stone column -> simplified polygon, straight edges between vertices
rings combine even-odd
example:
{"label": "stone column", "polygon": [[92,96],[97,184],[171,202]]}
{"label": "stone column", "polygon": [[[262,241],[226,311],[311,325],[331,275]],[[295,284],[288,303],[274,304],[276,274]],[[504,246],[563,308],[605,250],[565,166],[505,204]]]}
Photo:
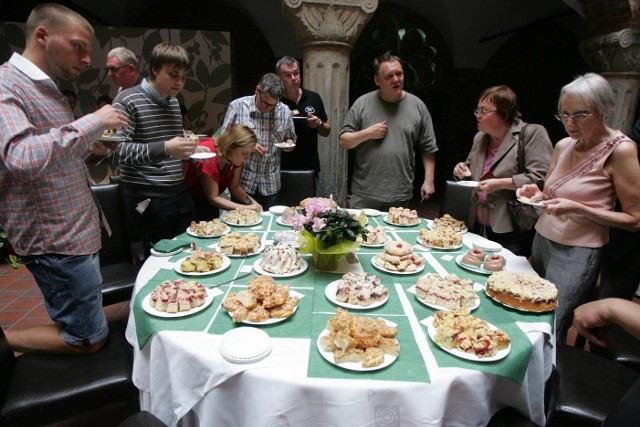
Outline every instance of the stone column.
{"label": "stone column", "polygon": [[340,206],[345,206],[347,191],[347,152],[338,146],[338,134],[349,108],[349,77],[350,51],[365,25],[371,18],[378,5],[378,0],[283,0],[283,12],[301,45],[303,53],[303,87],[318,92],[323,101],[333,129],[327,138],[319,137],[319,151],[324,197],[331,193]]}
{"label": "stone column", "polygon": [[616,101],[614,113],[608,120],[608,125],[627,134],[632,130],[635,112],[640,96],[640,30],[633,28],[627,28],[620,31],[586,39],[581,43],[580,50],[583,56],[595,72],[599,73],[609,81],[616,96]]}

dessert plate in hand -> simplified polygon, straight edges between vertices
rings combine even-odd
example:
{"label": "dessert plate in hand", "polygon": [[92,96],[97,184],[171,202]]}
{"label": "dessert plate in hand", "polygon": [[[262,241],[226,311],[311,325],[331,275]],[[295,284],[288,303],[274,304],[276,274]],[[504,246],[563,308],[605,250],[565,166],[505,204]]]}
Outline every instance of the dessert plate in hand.
{"label": "dessert plate in hand", "polygon": [[[465,269],[474,272],[482,274],[490,275],[491,274],[495,272],[491,270],[486,270],[482,267],[482,263],[480,267],[463,263],[462,259],[464,256],[464,254],[460,254],[462,255],[459,255],[455,258],[456,264]],[[506,266],[506,262],[505,260],[505,265],[502,271],[504,271],[508,270]]]}
{"label": "dessert plate in hand", "polygon": [[535,207],[542,207],[546,205],[541,201],[535,202],[533,202],[527,198],[518,198],[517,200],[521,203],[527,205],[529,205]]}
{"label": "dessert plate in hand", "polygon": [[191,159],[198,160],[207,160],[217,156],[217,154],[216,153],[208,152],[194,152],[190,157]]}
{"label": "dessert plate in hand", "polygon": [[[261,240],[261,243],[259,247],[255,252],[251,252],[246,254],[227,254],[225,253],[224,255],[231,258],[240,258],[252,256],[261,253],[265,248],[265,244]],[[222,253],[219,249],[219,243],[215,243],[211,246],[210,246],[213,250],[222,254]]]}
{"label": "dessert plate in hand", "polygon": [[157,310],[150,305],[149,301],[151,297],[152,293],[148,294],[142,301],[142,306],[143,310],[149,314],[157,317],[168,318],[176,318],[188,316],[199,312],[203,310],[209,306],[213,301],[215,297],[214,293],[210,292],[205,289],[207,293],[204,304],[198,307],[192,309],[188,311],[173,313],[169,313]]}
{"label": "dessert plate in hand", "polygon": [[292,224],[288,223],[286,223],[282,220],[282,216],[278,216],[280,217],[276,218],[276,223],[280,225],[288,227],[292,227]]}
{"label": "dessert plate in hand", "polygon": [[[428,334],[431,340],[440,348],[448,353],[460,358],[472,361],[481,362],[492,362],[500,360],[506,357],[510,352],[511,348],[511,344],[506,348],[498,351],[495,355],[486,357],[480,357],[474,354],[465,352],[454,348],[449,349],[436,342],[436,329],[433,325],[433,316],[426,319]],[[498,328],[489,323],[489,327],[494,330]]]}
{"label": "dessert plate in hand", "polygon": [[249,223],[239,224],[229,221],[228,222],[225,215],[225,218],[223,218],[223,222],[229,225],[240,227],[245,227],[254,226],[260,224],[263,220],[261,216],[259,216],[257,220],[253,222]]}
{"label": "dessert plate in hand", "polygon": [[302,273],[306,271],[308,267],[307,261],[301,258],[301,264],[300,268],[294,271],[286,273],[272,273],[265,270],[261,267],[262,257],[253,263],[253,268],[256,272],[260,274],[278,278],[283,278],[295,276]]}
{"label": "dessert plate in hand", "polygon": [[378,269],[385,272],[392,274],[404,275],[415,274],[421,272],[425,267],[425,262],[423,259],[423,263],[416,269],[412,271],[398,271],[390,270],[386,269],[383,265],[379,265],[378,262],[378,258],[382,255],[375,255],[371,260],[373,266]]}
{"label": "dessert plate in hand", "polygon": [[[397,356],[392,356],[388,354],[384,354],[384,361],[379,365],[372,367],[363,367],[361,362],[350,362],[336,363],[334,360],[334,354],[330,351],[324,351],[322,348],[321,341],[323,337],[330,334],[330,330],[324,329],[320,334],[317,340],[317,347],[320,354],[327,361],[335,366],[352,371],[373,371],[382,369],[392,364],[397,360]],[[394,325],[386,320],[385,320],[388,325]]]}
{"label": "dessert plate in hand", "polygon": [[217,269],[205,272],[183,272],[181,268],[182,261],[185,261],[188,257],[181,258],[181,259],[175,262],[174,266],[174,270],[179,273],[184,275],[191,276],[202,276],[214,274],[225,270],[230,267],[231,261],[227,256],[222,255],[223,261],[221,267]]}
{"label": "dessert plate in hand", "polygon": [[467,187],[472,187],[474,188],[478,186],[479,185],[479,181],[463,180],[459,180],[461,181],[457,181],[457,184]]}
{"label": "dessert plate in hand", "polygon": [[419,244],[431,249],[440,250],[450,251],[459,249],[464,245],[461,243],[458,245],[450,247],[433,246],[426,243],[419,237],[421,236],[417,236],[416,240]]}
{"label": "dessert plate in hand", "polygon": [[418,217],[418,222],[414,224],[399,224],[391,222],[388,219],[388,215],[386,215],[383,217],[383,221],[391,225],[401,227],[412,227],[417,226],[421,224],[421,222]]}
{"label": "dessert plate in hand", "polygon": [[216,238],[229,233],[231,231],[230,227],[226,226],[226,227],[222,232],[214,234],[208,235],[201,235],[197,234],[191,230],[189,226],[186,230],[187,234],[188,234],[194,237],[203,238]]}
{"label": "dessert plate in hand", "polygon": [[120,135],[114,135],[110,136],[101,136],[98,141],[106,142],[117,143],[125,141],[126,139],[124,136]]}
{"label": "dessert plate in hand", "polygon": [[[292,317],[296,312],[300,303],[299,301],[298,304],[294,307],[293,312],[290,317],[276,318],[270,318],[264,321],[260,322],[253,322],[245,319],[240,322],[248,325],[267,325],[279,323],[287,320]],[[290,290],[289,295],[291,297],[297,297],[300,301],[305,295],[296,291]],[[233,312],[228,312],[229,316],[233,317]]]}
{"label": "dessert plate in hand", "polygon": [[296,144],[292,144],[281,142],[283,143],[276,143],[274,144],[276,147],[281,149],[286,148],[293,148],[297,145]]}
{"label": "dessert plate in hand", "polygon": [[348,303],[337,300],[336,296],[338,283],[341,281],[339,279],[328,284],[325,288],[325,296],[333,303],[337,305],[348,309],[361,310],[365,310],[375,308],[381,306],[387,302],[388,296],[381,300],[372,302],[371,304],[366,306]]}

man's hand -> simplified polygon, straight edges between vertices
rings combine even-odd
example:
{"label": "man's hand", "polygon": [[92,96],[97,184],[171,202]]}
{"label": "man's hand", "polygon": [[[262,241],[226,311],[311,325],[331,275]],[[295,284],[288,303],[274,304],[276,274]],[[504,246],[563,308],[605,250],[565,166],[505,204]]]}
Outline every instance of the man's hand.
{"label": "man's hand", "polygon": [[105,105],[93,113],[102,121],[106,129],[120,129],[128,127],[128,121],[125,115],[121,112],[110,105]]}
{"label": "man's hand", "polygon": [[190,157],[196,150],[198,142],[182,137],[175,137],[170,140],[166,141],[165,146],[166,151],[169,156],[183,160],[188,160]]}
{"label": "man's hand", "polygon": [[264,156],[267,152],[267,148],[262,145],[258,143],[259,144],[256,144],[254,151],[255,153],[261,156]]}
{"label": "man's hand", "polygon": [[368,128],[368,132],[370,136],[370,139],[380,139],[384,138],[386,134],[388,129],[387,123],[388,122],[384,121],[373,125]]}

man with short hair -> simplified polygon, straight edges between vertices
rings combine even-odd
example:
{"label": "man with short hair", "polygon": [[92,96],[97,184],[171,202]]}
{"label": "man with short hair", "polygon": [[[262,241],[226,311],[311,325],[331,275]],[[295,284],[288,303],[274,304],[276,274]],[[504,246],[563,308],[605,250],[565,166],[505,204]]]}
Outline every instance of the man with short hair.
{"label": "man with short hair", "polygon": [[102,305],[101,289],[102,279],[99,268],[99,252],[101,245],[99,210],[89,186],[84,160],[105,130],[127,126],[126,118],[109,105],[75,120],[66,98],[56,84],[56,80],[73,80],[89,66],[94,34],[93,28],[82,16],[63,6],[55,4],[40,4],[33,9],[26,22],[27,40],[23,55],[15,53],[0,68],[0,207],[0,223],[15,250],[32,274],[43,295],[46,309],[54,323],[20,330],[4,331],[14,352],[91,353],[101,349],[107,337],[108,328]]}
{"label": "man with short hair", "polygon": [[412,197],[415,172],[415,151],[420,152],[426,176],[420,190],[422,198],[429,198],[435,191],[434,185],[435,153],[438,150],[431,117],[425,104],[417,97],[404,91],[404,74],[400,58],[387,52],[374,60],[374,82],[380,89],[364,95],[357,99],[348,113],[339,135],[339,143],[342,148],[356,150],[351,190],[352,194],[352,208],[369,208],[386,211],[391,207],[407,207]]}
{"label": "man with short hair", "polygon": [[118,93],[125,89],[138,85],[142,82],[143,77],[140,73],[138,60],[135,54],[130,50],[124,47],[117,47],[108,52],[105,68],[108,74],[113,80],[118,87]]}
{"label": "man with short hair", "polygon": [[284,85],[284,93],[281,100],[292,112],[297,139],[295,150],[282,153],[281,162],[281,168],[285,170],[314,170],[316,174],[316,192],[319,196],[322,191],[319,178],[320,162],[318,151],[318,135],[325,137],[329,136],[331,129],[322,99],[318,93],[306,89],[301,86],[300,68],[297,60],[289,56],[285,56],[276,63],[276,72],[282,80]]}
{"label": "man with short hair", "polygon": [[279,102],[285,89],[280,78],[274,72],[263,75],[253,95],[236,99],[229,104],[221,130],[223,131],[236,124],[244,124],[250,127],[256,133],[259,142],[256,146],[253,156],[244,166],[241,182],[242,187],[249,194],[249,198],[244,203],[251,204],[254,198],[266,210],[277,203],[280,186],[280,150],[291,151],[292,147],[279,148],[274,144],[294,145],[296,137],[290,109]]}
{"label": "man with short hair", "polygon": [[142,232],[145,255],[149,257],[151,247],[161,239],[173,237],[184,232],[195,217],[195,208],[183,176],[182,161],[189,160],[194,151],[209,151],[204,147],[197,147],[198,142],[185,138],[180,108],[176,96],[182,89],[191,66],[189,55],[183,47],[168,43],[161,43],[152,50],[149,59],[149,79],[136,86],[124,90],[117,95],[112,105],[124,113],[128,120],[128,125],[121,133],[127,140],[120,144],[116,152],[110,152],[109,161],[118,162],[120,167],[121,183],[124,187],[127,213],[133,217],[136,224]]}

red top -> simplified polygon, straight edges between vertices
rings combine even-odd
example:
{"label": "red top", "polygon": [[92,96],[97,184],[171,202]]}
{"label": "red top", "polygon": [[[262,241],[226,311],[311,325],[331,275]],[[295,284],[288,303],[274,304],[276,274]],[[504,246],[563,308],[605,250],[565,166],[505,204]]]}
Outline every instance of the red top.
{"label": "red top", "polygon": [[[219,168],[219,157],[217,156],[207,161],[186,162],[182,164],[185,177],[185,181],[189,188],[194,199],[206,199],[206,197],[200,181],[200,176],[203,174],[210,176],[214,181],[218,183],[219,194],[223,193],[229,186],[233,179],[235,167],[232,163],[228,163],[221,172]],[[213,138],[210,137],[200,140],[199,145],[209,148],[213,154],[218,152],[214,142]]]}

